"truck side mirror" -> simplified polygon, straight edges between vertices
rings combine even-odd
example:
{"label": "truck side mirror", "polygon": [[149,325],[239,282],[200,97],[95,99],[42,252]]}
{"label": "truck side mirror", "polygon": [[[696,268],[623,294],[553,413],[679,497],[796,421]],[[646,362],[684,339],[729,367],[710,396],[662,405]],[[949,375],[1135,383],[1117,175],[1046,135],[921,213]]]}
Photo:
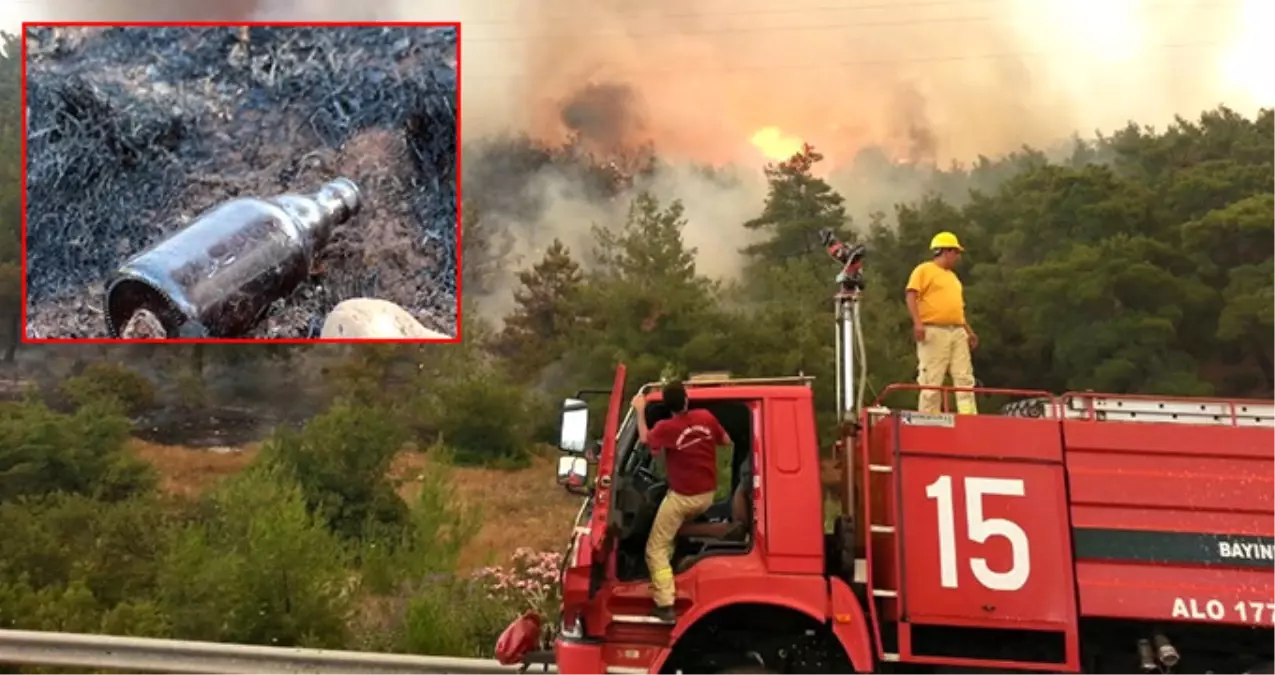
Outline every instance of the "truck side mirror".
{"label": "truck side mirror", "polygon": [[564,456],[559,458],[557,473],[557,483],[570,489],[584,487],[588,474],[588,463],[585,458],[577,456]]}
{"label": "truck side mirror", "polygon": [[565,452],[574,453],[585,453],[588,443],[589,413],[587,405],[583,400],[572,398],[564,399],[562,410],[559,448]]}

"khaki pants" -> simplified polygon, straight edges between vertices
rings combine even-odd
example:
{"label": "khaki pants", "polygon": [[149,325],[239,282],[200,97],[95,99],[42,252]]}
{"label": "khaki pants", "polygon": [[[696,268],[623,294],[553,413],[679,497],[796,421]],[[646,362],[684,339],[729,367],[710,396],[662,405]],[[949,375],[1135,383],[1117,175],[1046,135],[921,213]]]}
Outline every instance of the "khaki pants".
{"label": "khaki pants", "polygon": [[709,492],[691,496],[681,495],[670,490],[659,506],[646,547],[645,556],[652,583],[652,591],[656,606],[667,607],[674,605],[675,595],[674,575],[671,564],[676,534],[683,523],[701,515],[713,504],[714,492]]}
{"label": "khaki pants", "polygon": [[[954,387],[973,387],[975,383],[967,332],[962,327],[925,325],[925,340],[917,343],[918,373],[917,383],[923,386],[942,386],[946,375],[950,372]],[[918,411],[924,413],[940,413],[943,392],[936,390],[923,390],[918,397]],[[978,414],[974,393],[960,392],[955,395],[957,414]]]}

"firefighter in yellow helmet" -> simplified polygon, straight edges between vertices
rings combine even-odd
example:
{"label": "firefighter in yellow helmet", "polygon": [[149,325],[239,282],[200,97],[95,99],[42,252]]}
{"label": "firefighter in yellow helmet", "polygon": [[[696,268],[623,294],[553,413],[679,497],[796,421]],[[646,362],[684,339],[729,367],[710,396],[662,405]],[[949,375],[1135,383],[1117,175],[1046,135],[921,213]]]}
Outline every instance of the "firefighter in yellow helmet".
{"label": "firefighter in yellow helmet", "polygon": [[[912,321],[914,338],[917,344],[918,385],[940,387],[949,372],[955,387],[973,387],[975,383],[971,354],[978,344],[978,337],[968,324],[965,315],[962,283],[953,270],[961,259],[963,248],[954,233],[944,231],[935,235],[930,244],[932,259],[918,265],[910,275],[906,288],[906,302]],[[925,413],[939,413],[943,394],[938,390],[922,390],[918,402],[918,411]],[[977,414],[975,398],[972,393],[956,393],[956,412],[960,414]]]}

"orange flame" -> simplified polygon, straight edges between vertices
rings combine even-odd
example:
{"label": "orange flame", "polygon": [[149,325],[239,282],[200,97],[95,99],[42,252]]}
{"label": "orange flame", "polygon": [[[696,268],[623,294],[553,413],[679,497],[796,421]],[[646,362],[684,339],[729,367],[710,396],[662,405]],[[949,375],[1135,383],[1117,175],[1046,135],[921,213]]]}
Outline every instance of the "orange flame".
{"label": "orange flame", "polygon": [[784,134],[777,126],[767,126],[754,133],[750,139],[751,144],[757,148],[768,159],[774,161],[784,161],[801,152],[803,145],[803,140],[795,136]]}

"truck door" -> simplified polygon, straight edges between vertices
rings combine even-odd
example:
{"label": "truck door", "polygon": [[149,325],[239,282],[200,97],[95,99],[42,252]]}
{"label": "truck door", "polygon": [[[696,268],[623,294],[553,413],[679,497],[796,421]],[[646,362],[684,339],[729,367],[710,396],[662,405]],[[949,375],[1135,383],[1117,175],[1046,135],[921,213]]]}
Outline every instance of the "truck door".
{"label": "truck door", "polygon": [[610,397],[597,469],[593,499],[594,500],[590,527],[595,564],[605,564],[612,542],[614,534],[610,527],[612,492],[615,476],[617,436],[619,425],[619,414],[623,403],[624,389],[626,378],[626,367],[621,363],[617,368]]}

